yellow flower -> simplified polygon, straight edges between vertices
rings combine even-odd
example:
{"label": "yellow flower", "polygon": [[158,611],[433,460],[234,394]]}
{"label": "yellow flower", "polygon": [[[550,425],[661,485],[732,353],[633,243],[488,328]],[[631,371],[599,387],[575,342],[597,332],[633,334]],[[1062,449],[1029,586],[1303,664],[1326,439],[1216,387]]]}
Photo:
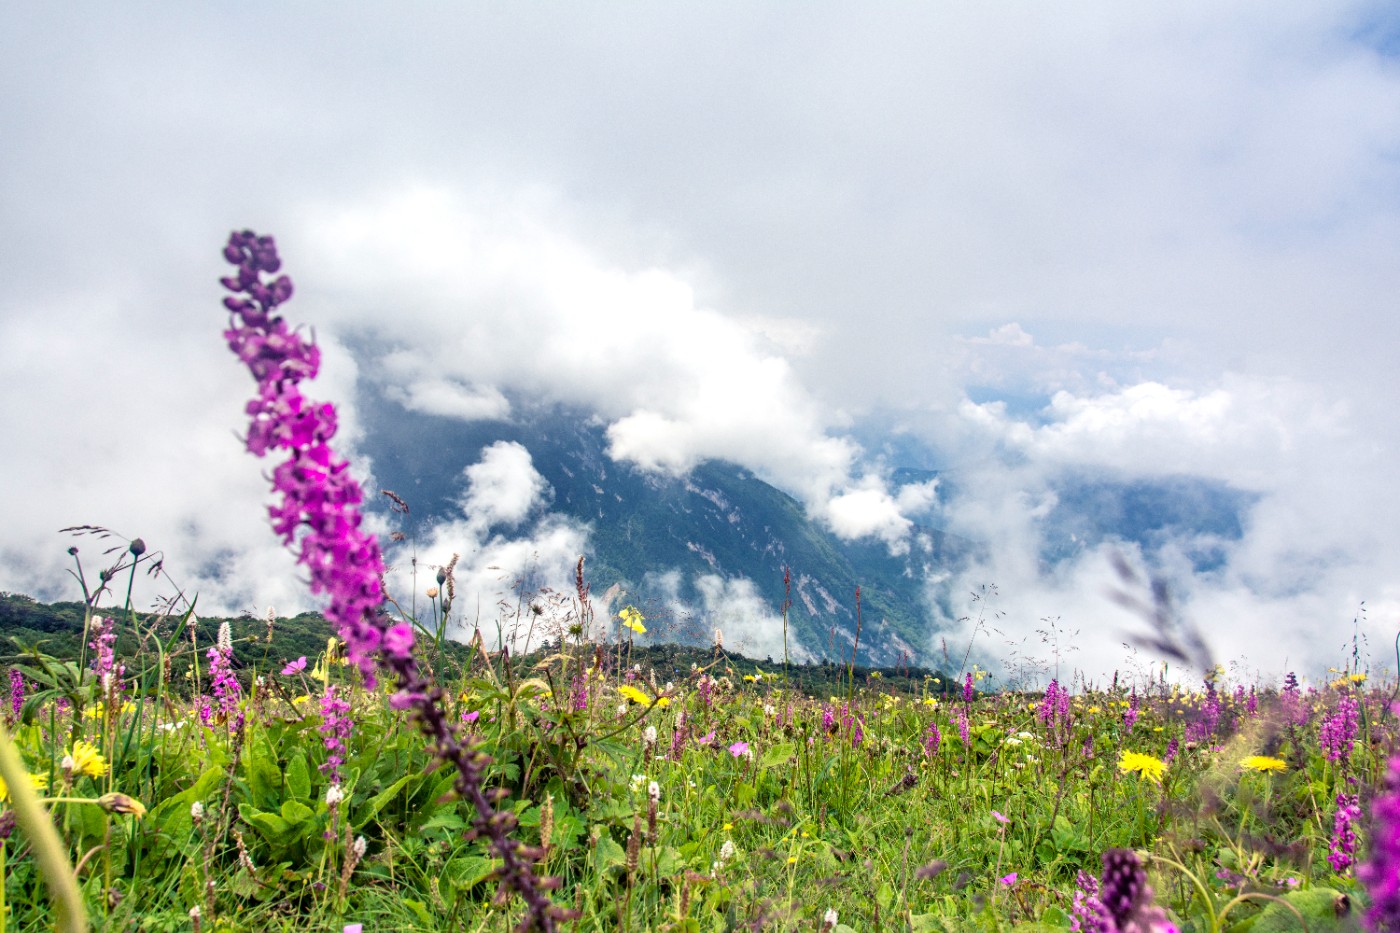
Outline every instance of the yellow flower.
{"label": "yellow flower", "polygon": [[1135,772],[1145,779],[1151,781],[1155,784],[1160,784],[1166,766],[1165,762],[1152,756],[1130,751],[1124,751],[1120,759],[1119,768],[1123,773]]}
{"label": "yellow flower", "polygon": [[[47,775],[31,774],[26,773],[31,786],[36,790],[43,790],[47,788]],[[8,786],[2,777],[0,777],[0,802],[8,802],[10,798],[10,794]]]}
{"label": "yellow flower", "polygon": [[1239,764],[1244,768],[1262,773],[1273,772],[1282,772],[1286,766],[1284,761],[1276,758],[1255,755],[1243,759]]}
{"label": "yellow flower", "polygon": [[1089,706],[1087,712],[1090,714],[1096,714],[1102,711],[1099,706]]}
{"label": "yellow flower", "polygon": [[630,685],[623,685],[618,688],[618,693],[631,702],[639,704],[648,705],[652,702],[644,692],[637,688]]}
{"label": "yellow flower", "polygon": [[1362,683],[1367,679],[1367,675],[1364,673],[1353,673],[1350,677],[1351,681],[1357,683]]}
{"label": "yellow flower", "polygon": [[94,778],[105,776],[108,770],[108,765],[97,747],[83,740],[79,740],[70,753],[74,773],[85,774]]}
{"label": "yellow flower", "polygon": [[643,624],[644,616],[634,607],[629,605],[618,614],[618,618],[623,626],[639,634],[646,634],[646,629]]}

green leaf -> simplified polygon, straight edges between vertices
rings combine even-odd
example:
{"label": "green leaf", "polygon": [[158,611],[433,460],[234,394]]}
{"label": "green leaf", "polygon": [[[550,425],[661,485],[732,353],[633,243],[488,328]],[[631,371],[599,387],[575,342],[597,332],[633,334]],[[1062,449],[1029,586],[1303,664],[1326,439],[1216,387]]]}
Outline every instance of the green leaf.
{"label": "green leaf", "polygon": [[261,811],[248,804],[239,804],[239,814],[243,821],[254,827],[269,844],[279,847],[290,846],[294,841],[291,825],[279,815]]}
{"label": "green leaf", "polygon": [[626,854],[624,848],[605,831],[604,831],[594,848],[594,870],[601,875],[610,868],[626,865]]}
{"label": "green leaf", "polygon": [[796,753],[796,743],[780,743],[768,749],[759,760],[759,767],[763,769],[770,769],[787,763]]}
{"label": "green leaf", "polygon": [[363,810],[357,814],[357,827],[362,826],[372,819],[378,816],[381,810],[393,800],[395,796],[418,775],[409,774],[400,778],[368,801]]}
{"label": "green leaf", "polygon": [[468,891],[492,876],[501,863],[499,860],[477,856],[464,856],[448,860],[443,869],[443,875],[453,883],[459,891]]}
{"label": "green leaf", "polygon": [[280,813],[285,821],[298,832],[302,831],[304,825],[314,818],[316,812],[304,803],[298,800],[288,800],[283,802]]}
{"label": "green leaf", "polygon": [[296,799],[307,800],[311,795],[311,780],[305,757],[295,756],[289,763],[286,770],[286,781],[288,790]]}

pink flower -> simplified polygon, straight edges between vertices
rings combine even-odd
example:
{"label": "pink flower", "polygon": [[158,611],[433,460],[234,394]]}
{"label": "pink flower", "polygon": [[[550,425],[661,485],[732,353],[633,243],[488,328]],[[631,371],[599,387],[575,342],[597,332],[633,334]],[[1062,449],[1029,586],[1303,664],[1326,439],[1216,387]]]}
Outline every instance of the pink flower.
{"label": "pink flower", "polygon": [[281,674],[285,676],[291,676],[304,671],[307,665],[307,657],[301,656],[296,661],[290,662],[282,669]]}
{"label": "pink flower", "polygon": [[737,758],[749,753],[749,745],[747,742],[739,741],[731,745],[728,749],[731,755]]}
{"label": "pink flower", "polygon": [[999,882],[1003,885],[1008,887],[1015,884],[1018,878],[1018,873],[1013,872],[999,879]]}
{"label": "pink flower", "polygon": [[1001,813],[993,809],[990,814],[999,822],[1003,824],[1009,824],[1011,820]]}

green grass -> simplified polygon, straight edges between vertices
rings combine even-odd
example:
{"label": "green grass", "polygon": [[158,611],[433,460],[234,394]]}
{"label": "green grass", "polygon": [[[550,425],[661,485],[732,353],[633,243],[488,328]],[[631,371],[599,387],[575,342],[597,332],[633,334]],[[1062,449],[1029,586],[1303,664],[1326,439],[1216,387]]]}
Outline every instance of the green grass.
{"label": "green grass", "polygon": [[[1068,929],[1078,871],[1098,875],[1104,850],[1131,847],[1149,857],[1156,895],[1184,931],[1230,929],[1289,892],[1363,892],[1327,863],[1336,794],[1375,788],[1394,739],[1387,689],[1347,679],[1302,697],[1292,718],[1274,685],[1255,684],[1256,713],[1223,682],[1219,727],[1208,737],[1189,743],[1185,731],[1202,716],[1203,695],[1159,683],[1136,683],[1142,713],[1130,730],[1123,721],[1129,686],[1074,696],[1067,719],[1043,722],[1037,694],[945,694],[946,676],[821,668],[831,679],[784,682],[782,669],[710,651],[591,643],[581,631],[547,652],[513,660],[461,647],[439,654],[436,672],[451,715],[492,759],[488,774],[523,843],[548,846],[535,870],[559,879],[556,902],[579,913],[569,930],[819,929],[829,909],[854,930]],[[34,650],[13,659],[30,684],[22,715],[8,723],[27,769],[45,782],[52,812],[95,926],[115,930],[188,930],[195,906],[203,929],[260,930],[508,930],[522,919],[518,900],[497,901],[490,848],[469,833],[473,811],[451,795],[453,775],[430,762],[417,729],[318,645],[303,674],[280,674],[291,655],[266,644],[266,623],[246,620],[236,639],[244,720],[200,722],[198,697],[207,691],[209,633],[189,637],[188,616],[151,617],[123,610],[118,643],[131,685],[120,703],[107,704],[87,662]],[[49,930],[54,917],[24,833],[17,830],[3,846],[6,930]],[[328,806],[320,701],[328,683],[348,692],[354,721],[337,807]],[[1363,698],[1361,728],[1348,763],[1328,762],[1318,741],[1319,726],[1345,693]],[[64,776],[63,759],[79,740],[93,743],[109,766],[105,774]],[[1125,751],[1163,759],[1178,745],[1159,785],[1118,767]],[[116,791],[136,799],[148,810],[141,819],[82,803]],[[1262,774],[1239,765],[1251,754],[1281,759],[1283,771]],[[631,703],[620,688],[633,688],[666,704]],[[587,708],[573,708],[578,684],[587,684]],[[937,752],[925,748],[931,725],[942,733]]]}

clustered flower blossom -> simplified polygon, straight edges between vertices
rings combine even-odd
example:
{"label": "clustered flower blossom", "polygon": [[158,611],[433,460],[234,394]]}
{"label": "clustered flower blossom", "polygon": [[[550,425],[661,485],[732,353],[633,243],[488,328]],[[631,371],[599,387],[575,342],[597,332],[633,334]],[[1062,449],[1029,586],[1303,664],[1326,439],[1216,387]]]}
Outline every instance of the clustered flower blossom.
{"label": "clustered flower blossom", "polygon": [[[1145,869],[1135,853],[1126,849],[1111,849],[1103,854],[1103,872],[1097,896],[1106,916],[1100,915],[1100,926],[1082,926],[1087,933],[1176,933],[1177,927],[1168,921],[1164,911],[1153,903],[1154,893],[1148,883]],[[1103,925],[1106,920],[1112,925]]]}
{"label": "clustered flower blossom", "polygon": [[1334,713],[1323,721],[1319,730],[1319,742],[1329,762],[1345,764],[1349,761],[1355,740],[1359,732],[1359,721],[1360,707],[1356,699],[1346,693],[1339,697]]}
{"label": "clustered flower blossom", "polygon": [[1381,793],[1373,801],[1371,809],[1371,850],[1369,858],[1357,868],[1357,877],[1367,889],[1371,903],[1365,918],[1368,928],[1376,933],[1400,931],[1400,755],[1390,758]]}
{"label": "clustered flower blossom", "polygon": [[115,643],[117,639],[114,622],[110,617],[95,616],[92,620],[93,638],[89,645],[93,651],[93,671],[103,692],[110,704],[120,688],[120,682],[125,672],[124,666],[115,661]]}
{"label": "clustered flower blossom", "polygon": [[[230,731],[236,731],[242,725],[242,714],[237,705],[241,687],[232,671],[233,648],[229,624],[225,622],[220,625],[216,644],[208,650],[207,655],[210,665],[211,690],[219,712],[223,715]],[[214,707],[206,700],[201,707],[201,720],[205,726],[211,726],[214,719]]]}
{"label": "clustered flower blossom", "polygon": [[966,709],[960,707],[957,712],[956,724],[961,741],[965,747],[970,747],[970,724]]}
{"label": "clustered flower blossom", "polygon": [[10,704],[13,717],[17,720],[22,712],[25,696],[25,683],[23,675],[16,668],[10,668]]}
{"label": "clustered flower blossom", "polygon": [[325,614],[346,644],[348,661],[357,666],[367,687],[376,683],[376,653],[379,668],[395,677],[397,689],[390,700],[394,709],[411,710],[421,731],[433,742],[435,755],[457,768],[456,791],[476,809],[474,828],[489,839],[500,864],[496,877],[522,897],[527,909],[522,925],[552,932],[567,913],[552,903],[547,893],[558,881],[537,878],[530,864],[543,853],[510,837],[517,821],[510,812],[498,812],[485,794],[485,770],[490,760],[472,744],[459,741],[456,726],[447,719],[441,690],[422,675],[413,654],[414,636],[410,625],[382,615],[384,562],[376,538],[361,527],[362,489],[330,444],[338,426],[334,405],[313,403],[300,392],[299,383],[318,374],[321,351],[289,326],[276,310],[294,293],[291,280],[283,273],[273,238],[246,230],[232,234],[222,254],[238,271],[220,281],[232,294],[223,299],[231,320],[224,334],[230,348],[248,368],[258,384],[254,398],[245,407],[250,420],[245,446],[259,458],[276,451],[287,457],[272,470],[273,487],[280,500],[268,508],[274,529],[286,546],[298,545],[298,561],[308,569],[312,592],[329,598]]}
{"label": "clustered flower blossom", "polygon": [[923,744],[923,749],[926,756],[931,758],[937,755],[941,741],[941,734],[936,722],[930,722]]}
{"label": "clustered flower blossom", "polygon": [[1334,829],[1330,844],[1328,860],[1335,872],[1342,873],[1354,864],[1357,835],[1353,825],[1361,816],[1361,809],[1359,803],[1359,795],[1339,792],[1336,797],[1336,810],[1334,814]]}
{"label": "clustered flower blossom", "polygon": [[1135,687],[1131,693],[1128,708],[1124,711],[1123,718],[1124,729],[1127,733],[1132,731],[1139,716],[1139,699]]}
{"label": "clustered flower blossom", "polygon": [[969,703],[973,700],[975,693],[972,673],[967,673],[963,689],[963,699],[965,703]]}
{"label": "clustered flower blossom", "polygon": [[326,774],[333,785],[339,785],[341,776],[340,769],[344,763],[348,740],[353,728],[353,721],[350,715],[350,704],[340,696],[338,685],[327,685],[321,701],[322,723],[318,730],[323,736],[323,743],[328,753],[326,761],[319,767],[322,773]]}

